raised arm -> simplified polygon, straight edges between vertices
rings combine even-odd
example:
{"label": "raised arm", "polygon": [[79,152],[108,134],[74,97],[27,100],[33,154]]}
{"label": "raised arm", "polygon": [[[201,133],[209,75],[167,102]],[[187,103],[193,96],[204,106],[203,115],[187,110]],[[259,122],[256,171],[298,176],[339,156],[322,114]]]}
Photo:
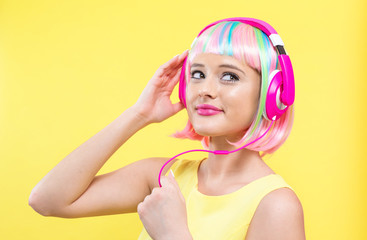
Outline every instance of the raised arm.
{"label": "raised arm", "polygon": [[152,159],[136,162],[114,172],[99,176],[95,175],[118,148],[122,145],[135,133],[151,123],[160,122],[175,114],[183,108],[181,103],[172,104],[170,98],[173,88],[177,84],[182,63],[187,54],[187,51],[173,58],[160,67],[149,82],[136,103],[125,111],[112,122],[73,151],[60,162],[34,187],[29,198],[29,205],[36,211],[44,216],[78,217],[131,212],[140,199],[143,200],[145,195],[149,194],[149,182],[152,178],[146,175],[144,169],[154,167],[162,163],[163,159]]}

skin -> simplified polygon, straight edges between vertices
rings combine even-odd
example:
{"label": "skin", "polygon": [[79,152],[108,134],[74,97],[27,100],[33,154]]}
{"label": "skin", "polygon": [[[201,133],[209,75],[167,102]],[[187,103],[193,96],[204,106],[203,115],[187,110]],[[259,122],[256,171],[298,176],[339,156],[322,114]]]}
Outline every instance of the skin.
{"label": "skin", "polygon": [[[208,53],[204,53],[196,56],[192,62],[191,73],[191,79],[187,87],[187,110],[189,118],[196,132],[204,136],[211,136],[209,150],[235,150],[236,147],[228,143],[226,139],[230,141],[238,141],[243,135],[245,130],[248,129],[256,112],[259,101],[260,89],[260,75],[254,69],[232,57]],[[201,182],[199,185],[204,191],[211,192],[221,186],[220,192],[226,190],[233,193],[233,187],[228,187],[239,182],[250,182],[259,177],[274,173],[263,161],[257,152],[246,149],[243,150],[226,155],[221,155],[209,154],[208,159],[203,161],[199,169],[199,178]],[[222,110],[220,114],[209,116],[200,116],[195,108],[199,104],[210,104]],[[236,69],[229,67],[221,67],[221,65],[230,65],[235,67]]]}
{"label": "skin", "polygon": [[[260,74],[245,63],[239,61],[233,57],[208,53],[204,53],[196,56],[193,60],[190,74],[191,78],[187,88],[187,111],[191,122],[196,132],[204,136],[210,136],[209,150],[226,150],[230,151],[237,148],[230,144],[225,140],[238,141],[243,135],[244,131],[248,129],[256,112],[259,101],[261,78]],[[258,152],[245,149],[226,155],[209,154],[208,158],[201,163],[198,170],[198,191],[208,195],[221,195],[230,193],[259,178],[275,172],[261,159]],[[247,232],[246,240],[278,239],[286,240],[305,239],[303,210],[300,201],[294,192],[288,188],[280,188],[269,193],[262,200],[256,210]],[[209,104],[222,110],[221,113],[211,116],[201,116],[196,109],[197,104]]]}
{"label": "skin", "polygon": [[[226,140],[235,141],[239,140],[243,133],[250,125],[257,108],[260,91],[260,76],[254,69],[232,57],[206,53],[198,55],[193,59],[189,82],[187,88],[186,96],[188,116],[196,132],[205,136],[211,136],[209,150],[235,150],[234,146],[230,145]],[[209,154],[208,158],[200,164],[198,172],[198,191],[208,195],[220,195],[232,192],[261,177],[274,173],[261,159],[258,152],[245,149],[228,155],[219,155]],[[295,193],[291,189],[282,188],[267,194],[260,203],[250,224],[246,238],[248,240],[275,239],[305,239],[302,207]],[[166,185],[159,189],[154,188],[152,193],[138,207],[138,213],[145,227],[150,235],[159,237],[163,232],[178,226],[181,226],[168,234],[163,234],[161,239],[192,239],[187,223],[187,214],[184,199],[173,178],[167,178],[163,177]],[[222,110],[220,114],[209,116],[200,116],[195,108],[199,104],[210,104]],[[158,73],[155,78],[156,83],[151,86],[165,86],[158,79],[167,79]],[[166,93],[164,102],[168,102],[173,87],[170,84],[170,92]],[[171,82],[178,83],[178,72],[169,74],[174,76]],[[165,72],[176,72],[169,65],[165,67]],[[143,91],[147,93],[152,91],[149,86]],[[152,117],[156,114],[146,114],[145,117]],[[163,207],[162,202],[173,207]],[[179,108],[179,103],[170,105]],[[224,67],[220,65],[230,65],[236,67]],[[172,66],[178,66],[172,62]],[[161,105],[159,109],[165,108]],[[143,94],[140,98],[145,98]],[[177,224],[178,220],[182,224]]]}
{"label": "skin", "polygon": [[[115,151],[137,132],[152,123],[163,121],[183,109],[183,105],[179,103],[173,104],[169,98],[173,89],[178,82],[180,70],[184,59],[187,55],[187,51],[179,55],[160,66],[149,82],[136,103],[127,109],[112,122],[77,148],[56,165],[32,190],[29,199],[29,205],[36,211],[44,216],[52,216],[66,218],[74,218],[138,212],[144,226],[152,237],[159,240],[170,239],[192,239],[187,226],[187,214],[185,202],[177,183],[171,176],[161,178],[162,188],[151,189],[157,184],[156,177],[157,172],[168,159],[162,158],[147,158],[133,163],[112,172],[96,176],[97,173]],[[166,166],[171,166],[174,161]]]}
{"label": "skin", "polygon": [[[260,91],[260,75],[254,69],[230,56],[225,56],[208,53],[204,53],[196,56],[193,60],[190,74],[191,78],[186,90],[187,111],[189,118],[196,132],[204,136],[210,136],[210,150],[235,150],[234,146],[230,144],[225,140],[238,141],[244,132],[250,125],[257,108]],[[228,155],[219,155],[209,154],[208,158],[201,163],[198,170],[198,190],[207,195],[217,195],[228,194],[261,177],[275,173],[264,162],[256,151],[245,149]],[[277,239],[305,239],[302,207],[295,193],[288,189],[284,188],[276,190],[266,195],[259,205],[250,224],[246,240]],[[168,232],[176,226],[181,226],[169,234],[169,238],[193,239],[188,228],[185,201],[173,178],[168,179],[162,188],[154,188],[152,194],[139,204],[138,211],[140,218],[151,236],[157,236],[163,232]],[[199,104],[209,104],[223,110],[219,114],[208,116],[199,115],[195,107]],[[178,74],[174,74],[174,82],[178,81]],[[166,189],[171,189],[171,194],[167,194]],[[171,225],[171,221],[176,224]]]}
{"label": "skin", "polygon": [[[260,90],[260,75],[253,69],[230,56],[225,56],[209,53],[204,53],[196,56],[193,60],[191,68],[191,78],[187,87],[187,103],[188,107],[187,111],[191,122],[199,134],[206,136],[211,136],[214,141],[211,142],[212,147],[222,146],[219,139],[228,136],[232,140],[236,140],[250,125],[257,108]],[[195,108],[197,104],[210,104],[224,111],[220,114],[209,116],[202,116],[196,113]],[[222,66],[220,65],[229,65],[235,68]]]}
{"label": "skin", "polygon": [[[137,212],[149,234],[155,239],[193,239],[188,229],[186,204],[176,180],[171,176],[161,178],[162,188],[157,184],[156,173],[168,159],[164,158],[150,158],[135,162],[115,171],[97,176],[96,174],[115,151],[137,132],[149,124],[164,121],[184,108],[181,103],[171,103],[170,96],[178,82],[183,61],[187,55],[186,51],[160,66],[143,91],[137,102],[121,114],[112,122],[73,151],[59,163],[34,187],[29,198],[29,205],[41,215],[68,218],[86,217]],[[201,62],[206,81],[191,82],[188,87],[189,114],[196,130],[204,135],[212,136],[211,149],[230,150],[231,146],[226,143],[225,139],[236,140],[240,132],[247,128],[256,105],[256,80],[259,85],[258,77],[246,71],[246,66],[240,66],[247,76],[254,76],[241,83],[224,85],[222,81],[230,77],[221,75],[222,70],[216,65],[225,60],[227,65],[232,60],[222,56],[214,62],[210,59],[219,57],[202,55]],[[301,204],[293,191],[283,188],[274,191],[265,196],[258,207],[250,224],[246,240],[274,239],[304,239],[303,214]],[[209,155],[208,159],[201,164],[198,175],[199,191],[209,195],[227,194],[239,188],[257,178],[272,172],[262,161],[257,152],[244,149],[238,153],[222,156]],[[213,122],[196,114],[192,106],[203,101],[209,101],[224,110],[223,116],[215,116],[218,121]],[[234,88],[244,86],[255,91],[248,91],[245,96]],[[237,105],[228,100],[230,95],[235,101],[241,101]],[[172,160],[168,165],[168,169],[176,160]],[[242,159],[238,161],[235,156]],[[199,88],[199,84],[205,84]]]}
{"label": "skin", "polygon": [[154,188],[151,194],[146,197],[143,202],[138,205],[138,214],[146,230],[152,239],[158,239],[162,240],[177,239],[187,240],[192,238],[188,228],[186,204],[184,196],[182,194],[179,186],[171,172],[168,177],[163,176],[161,180],[162,188]]}
{"label": "skin", "polygon": [[[187,217],[186,203],[177,182],[171,174],[168,177],[162,176],[161,181],[162,187],[155,187],[150,195],[147,195],[144,200],[137,207],[137,212],[148,234],[154,239],[158,239],[162,240],[175,239],[181,240],[192,239],[188,226]],[[134,108],[140,117],[138,118],[145,119],[146,124],[160,122],[168,118],[184,108],[183,104],[179,103],[171,104],[170,96],[175,86],[179,80],[180,69],[182,68],[183,61],[188,52],[186,51],[180,55],[177,55],[158,69],[143,91],[135,105]]]}

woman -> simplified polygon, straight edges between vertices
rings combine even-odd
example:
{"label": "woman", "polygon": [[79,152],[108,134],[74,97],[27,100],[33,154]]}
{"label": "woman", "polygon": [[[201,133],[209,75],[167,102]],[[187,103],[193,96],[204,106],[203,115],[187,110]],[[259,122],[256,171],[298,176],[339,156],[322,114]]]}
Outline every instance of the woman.
{"label": "woman", "polygon": [[[302,205],[290,186],[262,160],[263,155],[274,153],[284,142],[288,136],[293,122],[293,104],[284,93],[287,88],[292,88],[287,75],[289,71],[281,58],[279,67],[277,52],[264,32],[271,27],[262,21],[247,18],[223,19],[206,27],[193,42],[192,49],[176,56],[160,67],[148,83],[137,102],[106,127],[67,156],[38,183],[31,193],[29,204],[42,215],[71,218],[137,212],[145,227],[138,239],[209,239],[305,239]],[[140,160],[113,172],[99,176],[95,175],[112,154],[135,133],[149,124],[160,122],[179,112],[186,106],[189,119],[186,128],[173,136],[201,140],[209,153],[207,158],[200,161],[181,159],[152,158]],[[287,76],[288,80],[270,95],[270,79]],[[180,81],[180,103],[172,104],[170,98],[173,88]],[[277,94],[285,98],[272,103],[278,107],[270,107],[270,99]],[[281,45],[281,39],[271,35],[272,41]],[[174,173],[161,178],[161,173],[166,174],[171,167]],[[277,47],[279,54],[285,54],[282,49]],[[282,73],[272,72],[282,68]],[[289,106],[282,104],[288,101]]]}

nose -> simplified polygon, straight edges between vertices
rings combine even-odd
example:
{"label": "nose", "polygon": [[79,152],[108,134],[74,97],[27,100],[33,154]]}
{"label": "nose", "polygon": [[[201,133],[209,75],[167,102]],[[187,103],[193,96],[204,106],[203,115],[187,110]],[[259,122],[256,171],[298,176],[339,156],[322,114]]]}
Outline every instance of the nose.
{"label": "nose", "polygon": [[203,80],[202,84],[200,84],[199,91],[199,96],[204,97],[216,98],[217,96],[217,85],[214,77],[210,77],[210,76]]}

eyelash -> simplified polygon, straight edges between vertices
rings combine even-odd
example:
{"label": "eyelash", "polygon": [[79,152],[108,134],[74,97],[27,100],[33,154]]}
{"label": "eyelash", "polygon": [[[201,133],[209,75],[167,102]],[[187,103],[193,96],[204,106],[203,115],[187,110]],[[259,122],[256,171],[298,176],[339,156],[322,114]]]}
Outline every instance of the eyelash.
{"label": "eyelash", "polygon": [[[222,77],[226,75],[230,75],[230,76],[235,79],[226,80],[224,81],[229,82],[234,82],[239,80],[239,78],[236,74],[228,72],[224,72]],[[191,74],[191,78],[195,78],[193,77],[195,73],[200,73],[205,76],[201,71],[195,70],[197,71],[193,71]]]}

